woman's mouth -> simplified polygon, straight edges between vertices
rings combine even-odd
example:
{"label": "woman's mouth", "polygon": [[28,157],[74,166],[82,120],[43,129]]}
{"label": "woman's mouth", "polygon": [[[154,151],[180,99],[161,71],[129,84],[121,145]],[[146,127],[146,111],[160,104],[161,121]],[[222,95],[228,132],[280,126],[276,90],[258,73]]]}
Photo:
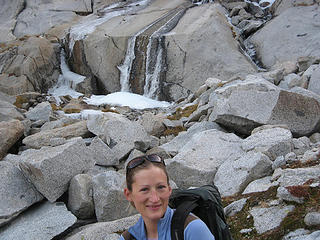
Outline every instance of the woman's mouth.
{"label": "woman's mouth", "polygon": [[149,205],[148,208],[152,210],[153,211],[154,211],[158,210],[161,206],[161,204],[157,204],[159,205]]}

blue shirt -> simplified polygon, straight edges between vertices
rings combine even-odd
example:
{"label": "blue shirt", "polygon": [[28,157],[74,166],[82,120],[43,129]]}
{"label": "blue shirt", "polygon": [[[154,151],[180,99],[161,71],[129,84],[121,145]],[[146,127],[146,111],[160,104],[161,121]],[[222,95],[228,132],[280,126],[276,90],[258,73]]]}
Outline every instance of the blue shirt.
{"label": "blue shirt", "polygon": [[[184,240],[214,240],[214,237],[204,222],[200,219],[197,219],[190,222],[187,226],[184,231]],[[168,206],[164,217],[159,220],[158,225],[158,240],[171,240],[171,220],[174,212],[175,211]],[[147,238],[143,219],[140,217],[137,223],[133,226],[127,230],[138,240],[147,240]],[[121,236],[119,240],[123,240],[125,239]]]}

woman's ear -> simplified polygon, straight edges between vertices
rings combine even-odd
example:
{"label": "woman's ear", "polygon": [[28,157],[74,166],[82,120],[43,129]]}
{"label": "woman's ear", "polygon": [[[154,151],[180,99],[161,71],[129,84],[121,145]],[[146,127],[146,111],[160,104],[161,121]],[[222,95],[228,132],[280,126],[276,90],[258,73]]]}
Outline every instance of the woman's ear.
{"label": "woman's ear", "polygon": [[170,197],[172,193],[172,189],[170,185],[169,185],[168,189],[169,187],[169,191],[170,195],[169,195]]}
{"label": "woman's ear", "polygon": [[131,202],[132,200],[131,195],[131,191],[127,188],[125,188],[124,191],[124,196],[125,196],[127,200]]}

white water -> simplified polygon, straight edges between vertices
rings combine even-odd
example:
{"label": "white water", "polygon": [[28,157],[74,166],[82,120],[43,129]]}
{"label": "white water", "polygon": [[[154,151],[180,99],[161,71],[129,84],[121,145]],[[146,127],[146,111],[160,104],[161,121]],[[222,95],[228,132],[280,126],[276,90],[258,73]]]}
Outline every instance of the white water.
{"label": "white water", "polygon": [[61,65],[60,63],[61,73],[58,79],[57,85],[52,88],[48,90],[48,93],[55,97],[57,103],[60,103],[61,101],[59,97],[60,96],[70,95],[71,97],[76,98],[83,95],[83,94],[78,92],[73,89],[75,89],[77,84],[83,81],[86,77],[75,73],[70,70],[66,62],[65,57],[65,52],[62,48],[60,55]]}
{"label": "white water", "polygon": [[[155,99],[159,99],[158,98],[157,92],[160,86],[160,75],[162,67],[163,51],[161,44],[161,34],[162,36],[168,32],[165,29],[168,23],[169,24],[171,23],[170,22],[175,20],[175,18],[181,14],[181,10],[174,15],[174,16],[169,19],[169,21],[156,31],[149,37],[149,40],[147,48],[146,67],[145,77],[144,96]],[[150,66],[151,65],[149,65],[151,57],[152,43],[153,39],[157,39],[158,41],[157,55],[154,71],[149,70]]]}
{"label": "white water", "polygon": [[[271,7],[275,1],[276,0],[260,0],[258,3],[254,1],[249,0],[245,0],[245,2],[250,3],[261,8],[262,10],[263,8],[263,10]],[[264,3],[270,3],[264,7],[262,7],[260,6]]]}
{"label": "white water", "polygon": [[160,73],[162,65],[162,62],[163,50],[160,45],[160,42],[158,45],[157,57],[154,71],[151,73],[149,73],[149,66],[151,51],[152,39],[150,36],[149,41],[147,48],[147,53],[146,68],[145,77],[144,96],[155,99],[159,99],[156,93],[159,88],[160,82]]}
{"label": "white water", "polygon": [[75,42],[79,40],[84,39],[88,34],[93,33],[97,26],[98,26],[102,24],[115,17],[120,16],[125,14],[129,14],[143,8],[148,5],[151,0],[141,0],[136,2],[129,4],[122,8],[116,9],[117,7],[121,6],[121,3],[116,3],[109,6],[102,10],[101,13],[106,12],[105,16],[100,17],[96,15],[92,14],[87,16],[88,17],[84,17],[80,23],[74,26],[70,29],[70,35],[69,48],[71,53]]}
{"label": "white water", "polygon": [[126,54],[124,61],[122,65],[117,66],[120,72],[120,79],[121,91],[124,92],[129,92],[131,91],[129,82],[130,74],[132,66],[133,60],[135,59],[135,55],[134,50],[137,36],[141,33],[140,32],[136,34],[129,39],[128,40],[128,44]]}
{"label": "white water", "polygon": [[133,62],[135,58],[135,54],[134,50],[135,48],[136,38],[154,24],[155,23],[152,23],[144,28],[138,32],[128,40],[128,43],[126,55],[123,64],[119,65],[118,68],[120,72],[120,77],[121,91],[124,92],[131,92],[130,81],[130,74],[132,67]]}

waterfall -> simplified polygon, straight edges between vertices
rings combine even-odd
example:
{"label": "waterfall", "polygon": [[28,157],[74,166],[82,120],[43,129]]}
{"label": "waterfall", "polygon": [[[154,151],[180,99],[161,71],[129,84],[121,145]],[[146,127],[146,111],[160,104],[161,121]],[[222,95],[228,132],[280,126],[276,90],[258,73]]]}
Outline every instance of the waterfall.
{"label": "waterfall", "polygon": [[[135,76],[135,78],[144,78],[143,95],[150,98],[157,99],[159,98],[160,90],[161,74],[165,64],[164,57],[165,50],[163,46],[164,40],[164,34],[172,30],[176,25],[185,12],[187,8],[193,4],[187,3],[189,4],[184,3],[179,7],[170,11],[170,12],[158,19],[131,37],[128,42],[127,53],[123,64],[117,67],[120,71],[120,75],[121,91],[132,91],[130,82],[131,72],[135,66],[133,66],[136,59],[135,53],[135,49],[137,46],[137,38],[140,37],[142,47],[145,39],[142,35],[144,33],[148,38],[148,43],[145,52],[145,71],[143,76]],[[159,24],[161,27],[157,27]]]}
{"label": "waterfall", "polygon": [[201,5],[207,3],[211,3],[215,1],[213,0],[192,0],[192,3],[197,5]]}
{"label": "waterfall", "polygon": [[69,95],[74,98],[76,98],[83,95],[84,94],[75,91],[76,85],[81,82],[85,80],[86,77],[75,73],[70,70],[66,62],[66,55],[64,49],[61,49],[60,58],[61,63],[60,64],[61,73],[59,76],[57,84],[52,88],[48,90],[48,93],[55,97],[57,103],[61,103],[59,96]]}
{"label": "waterfall", "polygon": [[[163,51],[164,51],[161,43],[163,42],[163,38],[158,37],[154,40],[153,41],[154,37],[150,37],[149,42],[147,48],[147,57],[146,64],[145,81],[144,92],[144,96],[158,100],[158,94],[160,82],[160,74],[163,64]],[[155,66],[153,68],[150,63],[150,59],[152,55],[151,50],[152,52],[152,44],[155,40],[156,41],[158,42],[155,54],[156,58]]]}

